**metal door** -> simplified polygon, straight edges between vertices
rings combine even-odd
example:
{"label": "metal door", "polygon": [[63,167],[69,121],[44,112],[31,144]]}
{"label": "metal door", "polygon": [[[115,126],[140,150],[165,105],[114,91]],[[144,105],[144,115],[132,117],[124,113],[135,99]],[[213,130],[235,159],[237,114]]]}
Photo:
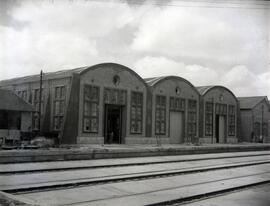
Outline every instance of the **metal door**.
{"label": "metal door", "polygon": [[225,143],[225,116],[220,115],[219,118],[219,143]]}
{"label": "metal door", "polygon": [[170,143],[175,144],[184,142],[183,141],[183,116],[182,112],[170,112]]}

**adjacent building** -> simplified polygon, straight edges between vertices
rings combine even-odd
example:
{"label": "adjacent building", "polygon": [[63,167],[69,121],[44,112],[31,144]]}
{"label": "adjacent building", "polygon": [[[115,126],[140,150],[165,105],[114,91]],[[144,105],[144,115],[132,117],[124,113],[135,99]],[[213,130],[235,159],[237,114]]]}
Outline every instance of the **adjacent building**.
{"label": "adjacent building", "polygon": [[270,136],[269,138],[270,130],[270,105],[267,96],[254,96],[250,97],[238,97],[239,104],[240,110],[240,116],[241,120],[240,127],[240,132],[239,136],[243,142],[270,142]]}
{"label": "adjacent building", "polygon": [[0,140],[3,145],[4,141],[7,145],[9,143],[13,144],[15,140],[16,142],[27,136],[31,135],[32,129],[32,112],[34,111],[34,107],[26,102],[11,91],[7,90],[0,89],[0,100],[1,98],[0,105]]}
{"label": "adjacent building", "polygon": [[200,142],[205,143],[237,143],[237,125],[238,103],[236,96],[227,88],[222,86],[202,86],[197,88],[201,95],[200,104]]}

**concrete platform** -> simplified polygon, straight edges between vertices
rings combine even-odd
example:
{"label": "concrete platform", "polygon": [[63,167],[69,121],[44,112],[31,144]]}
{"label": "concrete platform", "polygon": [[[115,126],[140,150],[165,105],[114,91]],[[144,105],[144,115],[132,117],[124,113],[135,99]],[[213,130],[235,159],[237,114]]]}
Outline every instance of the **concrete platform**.
{"label": "concrete platform", "polygon": [[68,148],[52,148],[48,149],[26,150],[12,150],[8,151],[0,150],[0,163],[7,163],[30,162],[50,161],[71,160],[81,160],[94,159],[115,158],[136,157],[153,156],[175,155],[194,154],[217,153],[231,152],[258,151],[266,150],[270,151],[270,144],[260,144],[256,143],[250,144],[212,144],[196,146],[192,145],[164,145],[160,146],[152,145],[95,145],[79,146]]}
{"label": "concrete platform", "polygon": [[25,200],[25,199],[21,197],[17,197],[13,195],[5,193],[0,191],[0,205],[3,206],[35,206],[33,205],[37,206],[37,204],[36,204],[31,201],[31,203],[27,200]]}
{"label": "concrete platform", "polygon": [[188,204],[188,206],[213,206],[224,205],[245,206],[269,206],[270,204],[270,184],[266,184],[266,185],[259,186],[247,189],[245,189],[238,191],[234,193],[230,193],[223,195],[214,197],[210,199],[206,199],[204,200],[191,203]]}

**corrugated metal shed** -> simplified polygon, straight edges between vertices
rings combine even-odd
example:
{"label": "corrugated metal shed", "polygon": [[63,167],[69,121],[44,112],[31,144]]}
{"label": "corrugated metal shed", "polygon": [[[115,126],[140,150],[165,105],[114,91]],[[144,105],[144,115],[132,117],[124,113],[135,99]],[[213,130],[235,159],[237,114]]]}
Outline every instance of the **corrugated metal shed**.
{"label": "corrugated metal shed", "polygon": [[34,107],[26,102],[21,98],[19,97],[11,91],[7,90],[0,89],[0,110],[18,111],[28,111],[30,112],[35,111]]}

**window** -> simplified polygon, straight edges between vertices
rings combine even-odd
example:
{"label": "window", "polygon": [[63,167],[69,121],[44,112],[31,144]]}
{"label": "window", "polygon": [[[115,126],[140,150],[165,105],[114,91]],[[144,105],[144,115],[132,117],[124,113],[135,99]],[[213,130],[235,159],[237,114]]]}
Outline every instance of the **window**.
{"label": "window", "polygon": [[177,97],[170,97],[170,110],[179,111],[184,111],[185,109],[185,99],[184,99]]}
{"label": "window", "polygon": [[66,87],[64,86],[57,86],[59,87],[55,87],[54,95],[54,99],[53,116],[53,129],[57,131],[61,129],[63,125],[63,120],[66,103],[65,104],[66,94]]}
{"label": "window", "polygon": [[205,135],[208,136],[212,136],[213,134],[213,103],[211,102],[206,102],[205,107]]}
{"label": "window", "polygon": [[143,110],[143,93],[139,92],[131,92],[131,113],[130,128],[130,132],[133,134],[141,134],[142,132],[142,126]]}
{"label": "window", "polygon": [[268,135],[268,125],[265,121],[262,126],[263,127],[262,130],[262,136],[267,137]]}
{"label": "window", "polygon": [[161,96],[157,95],[156,98],[156,102],[155,125],[155,134],[159,135],[162,134],[166,134],[166,96]]}
{"label": "window", "polygon": [[104,89],[104,100],[105,104],[112,104],[125,105],[126,103],[126,91],[124,90],[108,88]]}
{"label": "window", "polygon": [[221,115],[227,115],[227,105],[226,104],[222,104],[216,103],[216,114]]}
{"label": "window", "polygon": [[96,86],[86,85],[84,87],[84,100],[83,119],[83,131],[85,132],[98,133],[98,129],[99,111],[99,87]]}
{"label": "window", "polygon": [[234,136],[235,134],[235,124],[236,126],[235,117],[235,106],[231,105],[229,105],[228,108],[228,116],[229,120],[228,124],[229,126],[228,131],[228,135],[230,136]]}
{"label": "window", "polygon": [[[40,98],[39,100],[40,94],[40,89],[34,89],[34,93],[32,103],[35,108],[35,112],[36,111],[34,115],[33,116],[33,129],[36,130],[38,129],[39,123],[39,108]],[[41,115],[43,115],[44,111],[44,89],[42,89],[42,93],[41,106]]]}
{"label": "window", "polygon": [[20,98],[21,97],[24,101],[28,102],[27,99],[27,90],[22,90],[24,91],[18,91],[17,94]]}
{"label": "window", "polygon": [[196,100],[188,100],[188,126],[187,130],[188,136],[193,137],[191,136],[196,136],[197,130],[197,104]]}

